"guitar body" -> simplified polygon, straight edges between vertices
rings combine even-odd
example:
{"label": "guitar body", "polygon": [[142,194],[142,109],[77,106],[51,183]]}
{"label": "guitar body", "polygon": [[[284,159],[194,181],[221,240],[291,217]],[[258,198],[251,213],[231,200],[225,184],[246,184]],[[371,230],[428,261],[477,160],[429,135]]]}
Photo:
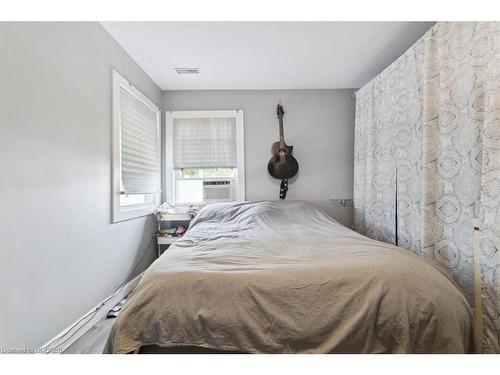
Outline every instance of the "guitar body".
{"label": "guitar body", "polygon": [[271,151],[273,155],[268,163],[268,171],[273,178],[283,179],[280,194],[280,198],[284,199],[286,195],[286,191],[288,190],[288,183],[287,179],[296,175],[299,167],[297,160],[292,156],[293,146],[288,145],[284,142],[283,127],[283,119],[284,111],[281,102],[277,107],[277,113],[279,121],[280,141],[273,143]]}
{"label": "guitar body", "polygon": [[[292,156],[293,146],[289,146],[285,144],[286,153],[283,162],[279,151],[280,147],[280,143],[276,141],[273,145],[273,155],[268,163],[268,170],[271,175],[275,178],[282,179],[287,179],[292,177],[296,175],[298,171],[299,166],[297,160]],[[274,151],[276,145],[277,150]]]}

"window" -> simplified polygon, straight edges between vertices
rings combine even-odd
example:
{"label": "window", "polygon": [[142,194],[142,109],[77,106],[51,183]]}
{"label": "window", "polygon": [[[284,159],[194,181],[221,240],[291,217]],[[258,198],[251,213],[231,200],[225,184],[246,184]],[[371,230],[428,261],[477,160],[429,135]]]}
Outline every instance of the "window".
{"label": "window", "polygon": [[160,138],[160,111],[151,101],[142,94],[117,72],[113,70],[113,202],[113,222],[120,221],[151,214],[160,203],[161,185]]}
{"label": "window", "polygon": [[166,182],[167,202],[173,205],[183,205],[207,202],[237,200],[242,202],[245,198],[243,110],[234,111],[176,111],[166,112]]}

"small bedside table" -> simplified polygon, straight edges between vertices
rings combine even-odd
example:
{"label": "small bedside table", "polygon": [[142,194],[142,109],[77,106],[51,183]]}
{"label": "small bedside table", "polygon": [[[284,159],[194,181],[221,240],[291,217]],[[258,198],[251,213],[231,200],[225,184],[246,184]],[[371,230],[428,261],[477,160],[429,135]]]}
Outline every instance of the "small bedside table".
{"label": "small bedside table", "polygon": [[180,212],[178,213],[158,213],[156,214],[158,226],[157,231],[158,229],[157,239],[158,257],[162,254],[161,247],[162,245],[169,246],[183,236],[162,236],[160,235],[162,228],[162,223],[166,223],[170,227],[181,225],[187,228],[193,216],[189,213]]}

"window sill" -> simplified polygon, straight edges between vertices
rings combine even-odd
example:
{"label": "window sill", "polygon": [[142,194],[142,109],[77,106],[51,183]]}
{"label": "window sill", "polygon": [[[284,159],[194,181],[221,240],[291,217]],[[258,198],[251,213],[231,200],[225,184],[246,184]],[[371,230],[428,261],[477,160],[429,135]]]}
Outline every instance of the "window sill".
{"label": "window sill", "polygon": [[151,205],[146,206],[142,205],[140,207],[136,207],[132,206],[128,209],[124,208],[121,208],[120,211],[113,214],[113,223],[115,223],[129,220],[146,216],[153,214],[157,206]]}

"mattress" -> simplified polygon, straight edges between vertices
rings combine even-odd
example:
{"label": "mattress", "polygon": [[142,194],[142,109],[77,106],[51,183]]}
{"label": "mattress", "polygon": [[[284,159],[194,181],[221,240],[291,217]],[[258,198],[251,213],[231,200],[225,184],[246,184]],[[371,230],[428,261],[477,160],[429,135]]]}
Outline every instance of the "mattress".
{"label": "mattress", "polygon": [[116,321],[105,348],[107,353],[138,353],[142,347],[180,348],[185,347],[249,353],[463,353],[471,351],[472,339],[471,309],[461,292],[449,278],[430,263],[401,248],[367,238],[341,225],[322,210],[301,201],[263,201],[253,202],[210,204],[199,211],[185,236],[173,245],[147,270]]}

